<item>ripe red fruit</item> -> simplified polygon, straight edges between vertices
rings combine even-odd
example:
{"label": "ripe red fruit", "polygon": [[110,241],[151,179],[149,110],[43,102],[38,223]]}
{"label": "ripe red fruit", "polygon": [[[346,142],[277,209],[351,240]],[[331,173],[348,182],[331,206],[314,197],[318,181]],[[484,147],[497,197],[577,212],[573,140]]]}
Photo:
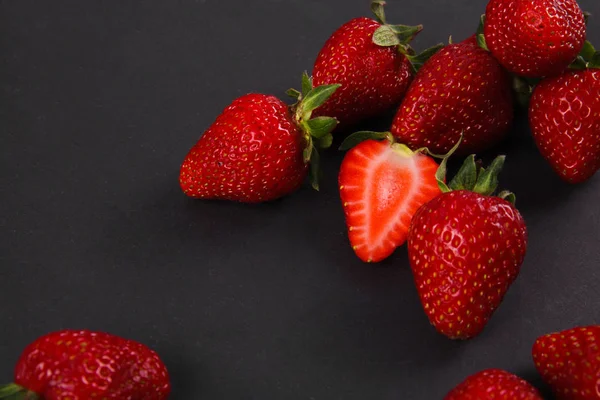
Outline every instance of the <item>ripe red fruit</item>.
{"label": "ripe red fruit", "polygon": [[316,85],[341,84],[340,88],[314,115],[325,115],[337,118],[342,128],[349,126],[366,118],[377,116],[395,107],[399,104],[411,81],[417,64],[438,48],[431,49],[418,58],[407,44],[422,30],[422,26],[387,25],[383,9],[385,2],[380,0],[373,0],[372,7],[376,20],[364,17],[353,19],[338,28],[325,43],[317,56],[313,69],[313,80]]}
{"label": "ripe red fruit", "polygon": [[521,378],[504,370],[496,369],[487,369],[470,376],[456,387],[444,397],[444,400],[543,400],[537,389],[532,386]]}
{"label": "ripe red fruit", "polygon": [[0,388],[0,398],[31,400],[37,399],[52,400],[74,400],[103,399],[126,400],[142,399],[147,400],[164,400],[170,395],[171,387],[166,367],[155,352],[142,344],[106,333],[83,330],[63,330],[42,336],[26,347],[15,368],[15,383]]}
{"label": "ripe red fruit", "polygon": [[339,188],[347,225],[350,244],[359,258],[366,262],[379,262],[391,255],[395,249],[405,242],[412,217],[419,206],[441,193],[435,176],[438,165],[432,158],[420,152],[413,152],[404,145],[394,142],[388,133],[388,137],[381,141],[369,139],[351,148],[345,156],[339,172]]}
{"label": "ripe red fruit", "polygon": [[600,326],[589,326],[577,327],[541,336],[535,341],[532,351],[533,358],[536,368],[544,380],[554,391],[558,399],[567,400],[597,400],[600,396],[599,374],[600,368]]}
{"label": "ripe red fruit", "polygon": [[312,112],[324,102],[339,85],[320,86],[312,89],[307,74],[303,78],[303,93],[291,91],[300,100],[290,107],[275,97],[262,94],[247,94],[233,101],[218,117],[187,154],[181,166],[179,181],[183,192],[190,197],[204,199],[217,199],[253,203],[275,200],[296,191],[302,184],[310,169],[312,186],[318,189],[318,153],[316,147],[325,148],[330,146],[332,139],[331,132],[338,122],[333,118],[325,117],[311,118]]}
{"label": "ripe red fruit", "polygon": [[445,153],[457,143],[462,136],[462,141],[456,154],[466,154],[480,152],[490,148],[504,138],[512,124],[514,111],[510,76],[490,54],[478,46],[475,36],[461,42],[448,45],[431,57],[419,70],[395,116],[391,130],[392,134],[401,142],[414,149],[424,147],[434,152]]}
{"label": "ripe red fruit", "polygon": [[487,170],[481,170],[477,176],[474,156],[470,156],[465,162],[461,170],[448,186],[440,183],[443,188],[443,193],[419,208],[412,220],[407,243],[410,263],[422,305],[430,322],[438,332],[452,339],[469,339],[479,334],[502,301],[507,291],[518,275],[526,253],[527,231],[523,218],[514,205],[514,195],[505,191],[496,196],[491,196],[497,186],[497,175],[504,163],[504,156],[498,156]]}
{"label": "ripe red fruit", "polygon": [[538,78],[560,74],[576,59],[585,41],[586,31],[584,14],[575,0],[490,0],[486,9],[484,34],[486,45],[494,56],[508,71],[523,77]]}
{"label": "ripe red fruit", "polygon": [[600,167],[600,69],[570,70],[557,77],[548,78],[540,82],[534,90],[529,107],[529,119],[534,139],[541,153],[561,179],[572,184],[584,182],[593,176]]}

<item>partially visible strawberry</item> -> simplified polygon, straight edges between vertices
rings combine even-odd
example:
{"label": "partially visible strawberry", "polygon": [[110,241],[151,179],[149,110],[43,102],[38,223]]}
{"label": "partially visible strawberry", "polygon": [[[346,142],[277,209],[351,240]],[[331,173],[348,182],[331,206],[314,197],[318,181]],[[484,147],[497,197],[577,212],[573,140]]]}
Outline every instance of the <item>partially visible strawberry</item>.
{"label": "partially visible strawberry", "polygon": [[[514,205],[514,194],[505,191],[496,196],[492,195],[498,185],[497,176],[504,162],[504,156],[497,157],[487,170],[481,169],[478,174],[474,156],[469,156],[456,177],[447,185],[439,181],[443,193],[419,208],[412,220],[407,243],[410,263],[422,305],[430,322],[438,332],[452,339],[469,339],[481,333],[494,312],[500,304],[509,288],[517,277],[526,253],[527,232],[524,220]],[[444,170],[445,160],[439,170]],[[440,171],[438,177],[444,176]]]}
{"label": "partially visible strawberry", "polygon": [[316,147],[328,148],[333,140],[331,132],[338,122],[333,118],[327,117],[311,118],[312,112],[324,102],[340,85],[329,85],[312,88],[306,73],[303,79],[303,92],[289,91],[298,97],[298,102],[290,107],[276,97],[262,94],[247,94],[233,101],[218,117],[187,154],[181,166],[179,180],[183,192],[192,198],[229,200],[247,203],[265,202],[277,199],[296,191],[306,178],[310,163],[311,184],[318,189],[318,153]]}
{"label": "partially visible strawberry", "polygon": [[535,342],[532,350],[533,360],[538,371],[544,380],[554,391],[558,399],[565,400],[597,400],[600,396],[600,325],[577,327],[541,336]]}
{"label": "partially visible strawberry", "polygon": [[418,65],[440,47],[435,47],[416,57],[408,44],[421,30],[423,26],[387,25],[383,9],[385,1],[373,0],[371,7],[376,19],[362,17],[353,19],[338,28],[326,42],[318,54],[313,69],[313,80],[316,85],[341,84],[340,89],[314,114],[335,117],[340,121],[341,129],[367,118],[377,116],[397,106],[402,99]]}
{"label": "partially visible strawberry", "polygon": [[508,132],[513,120],[513,104],[511,78],[491,54],[478,46],[476,38],[473,36],[457,44],[450,44],[435,54],[422,66],[408,90],[397,112],[391,130],[392,134],[411,148],[426,147],[433,152],[445,153],[457,143],[462,135],[462,142],[456,154],[466,154],[480,152],[488,149],[503,139]]}
{"label": "partially visible strawberry", "polygon": [[590,61],[585,64],[583,70],[570,70],[561,75],[543,80],[535,87],[529,106],[529,119],[534,139],[541,153],[555,171],[564,181],[575,184],[589,180],[600,168],[600,68],[600,53],[595,53],[593,47],[587,42]]}
{"label": "partially visible strawberry", "polygon": [[522,77],[537,78],[557,75],[561,73],[575,60],[585,41],[586,31],[584,14],[575,0],[490,0],[486,8],[484,34],[485,44],[492,54],[509,71]]}
{"label": "partially visible strawberry", "polygon": [[543,400],[537,389],[521,378],[509,372],[499,369],[487,369],[470,376],[457,386],[443,398],[446,400]]}
{"label": "partially visible strawberry", "polygon": [[[399,143],[395,143],[390,133],[359,132],[348,137],[342,145],[342,149],[351,148],[344,157],[339,174],[339,188],[347,225],[350,244],[359,258],[366,262],[379,262],[391,255],[395,249],[405,242],[412,216],[421,205],[440,194],[435,175],[439,165],[430,157],[420,151],[414,152]],[[350,143],[367,137],[379,138],[384,140],[367,139],[354,146]]]}
{"label": "partially visible strawberry", "polygon": [[160,400],[167,399],[171,390],[170,380],[166,367],[154,351],[140,343],[103,332],[95,332],[87,330],[63,330],[45,335],[37,339],[25,348],[15,368],[15,383],[0,387],[0,398],[31,400],[82,400],[97,399],[132,400]]}

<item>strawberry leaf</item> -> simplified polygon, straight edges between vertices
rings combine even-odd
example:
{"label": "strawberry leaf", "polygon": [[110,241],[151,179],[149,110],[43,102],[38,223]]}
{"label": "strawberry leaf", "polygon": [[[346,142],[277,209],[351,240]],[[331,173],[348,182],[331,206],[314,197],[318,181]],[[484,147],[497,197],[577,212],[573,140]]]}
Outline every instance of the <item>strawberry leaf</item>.
{"label": "strawberry leaf", "polygon": [[600,69],[600,51],[594,54],[588,64],[588,68],[591,68]]}
{"label": "strawberry leaf", "polygon": [[40,398],[36,393],[32,392],[17,384],[12,383],[10,384],[0,386],[0,399],[15,400],[36,400]]}
{"label": "strawberry leaf", "polygon": [[332,85],[325,85],[319,86],[310,90],[303,99],[300,104],[298,108],[299,115],[302,119],[307,120],[310,118],[310,113],[323,104],[341,85],[337,84]]}
{"label": "strawberry leaf", "polygon": [[292,89],[288,89],[285,93],[290,97],[297,100],[300,98],[301,94],[298,90],[291,88]]}
{"label": "strawberry leaf", "polygon": [[441,49],[445,46],[442,42],[438,44],[425,50],[421,53],[416,55],[405,55],[411,63],[414,72],[418,72],[419,69],[434,55]]}
{"label": "strawberry leaf", "polygon": [[439,189],[443,192],[441,193],[446,193],[451,191],[451,189],[446,185],[445,180],[447,172],[447,162],[448,158],[444,158],[440,164],[437,170],[435,175]]}
{"label": "strawberry leaf", "polygon": [[373,43],[379,46],[385,47],[396,46],[402,44],[399,38],[390,26],[386,25],[382,25],[374,32],[373,37]]}
{"label": "strawberry leaf", "polygon": [[387,140],[393,141],[392,137],[390,132],[384,132],[362,131],[358,131],[346,137],[340,146],[338,150],[346,151],[354,147],[360,143],[369,139],[376,140],[389,139]]}
{"label": "strawberry leaf", "polygon": [[484,33],[485,22],[486,16],[487,15],[483,14],[480,17],[480,19],[477,31],[475,32],[479,35]]}
{"label": "strawberry leaf", "polygon": [[338,123],[337,119],[330,117],[320,116],[306,121],[307,129],[309,134],[316,138],[321,138],[332,132]]}
{"label": "strawberry leaf", "polygon": [[320,138],[316,139],[317,146],[321,149],[326,149],[330,147],[333,141],[333,135],[330,133]]}
{"label": "strawberry leaf", "polygon": [[498,185],[498,176],[503,166],[506,157],[502,155],[495,158],[487,169],[482,169],[482,170],[473,188],[474,192],[484,195],[491,195],[497,189]]}
{"label": "strawberry leaf", "polygon": [[462,166],[458,172],[448,185],[453,190],[472,190],[477,180],[477,166],[475,160],[475,155],[471,155],[466,158]]}
{"label": "strawberry leaf", "polygon": [[596,52],[595,48],[591,42],[586,40],[579,55],[581,57],[586,61],[590,61],[593,57]]}
{"label": "strawberry leaf", "polygon": [[583,11],[584,17],[584,21],[586,26],[588,25],[589,21],[589,20],[592,15],[590,12],[585,11],[584,13]]}
{"label": "strawberry leaf", "polygon": [[371,3],[371,10],[375,16],[378,22],[382,24],[386,24],[386,19],[385,15],[384,6],[387,3],[383,0],[373,0]]}
{"label": "strawberry leaf", "polygon": [[499,197],[513,204],[513,206],[516,202],[516,198],[515,194],[509,191],[503,191],[499,193],[498,197]]}
{"label": "strawberry leaf", "polygon": [[315,190],[319,191],[319,182],[321,178],[321,170],[319,165],[320,163],[320,158],[317,150],[313,148],[310,155],[309,178],[311,185]]}
{"label": "strawberry leaf", "polygon": [[313,87],[312,80],[311,78],[306,71],[302,74],[301,88],[302,92],[302,97],[306,97],[306,95],[310,92]]}
{"label": "strawberry leaf", "polygon": [[413,40],[417,34],[423,30],[423,25],[412,26],[404,25],[387,25],[395,34],[399,40],[401,44],[406,44]]}

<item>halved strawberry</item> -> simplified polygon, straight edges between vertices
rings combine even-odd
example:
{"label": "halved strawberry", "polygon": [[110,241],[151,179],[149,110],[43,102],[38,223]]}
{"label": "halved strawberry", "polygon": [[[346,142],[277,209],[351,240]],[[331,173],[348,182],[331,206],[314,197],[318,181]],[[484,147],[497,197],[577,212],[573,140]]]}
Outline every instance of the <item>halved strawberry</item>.
{"label": "halved strawberry", "polygon": [[[441,193],[436,180],[437,163],[422,151],[418,150],[414,152],[403,144],[395,143],[390,133],[368,133],[360,132],[351,136],[342,144],[341,149],[351,148],[346,155],[342,163],[339,174],[339,189],[345,215],[350,244],[359,258],[366,262],[379,262],[391,255],[397,247],[403,244],[406,240],[412,217],[419,207]],[[366,138],[371,137],[352,147],[347,144]]]}

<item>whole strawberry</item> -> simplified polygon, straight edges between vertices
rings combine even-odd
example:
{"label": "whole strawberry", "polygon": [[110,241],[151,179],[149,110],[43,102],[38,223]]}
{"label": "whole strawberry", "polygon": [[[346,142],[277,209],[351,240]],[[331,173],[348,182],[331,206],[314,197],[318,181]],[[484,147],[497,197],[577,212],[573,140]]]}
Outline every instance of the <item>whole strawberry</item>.
{"label": "whole strawberry", "polygon": [[544,380],[554,391],[559,400],[597,400],[600,396],[600,326],[583,326],[545,335],[536,340],[532,350],[533,358],[536,368]]}
{"label": "whole strawberry", "polygon": [[529,118],[534,140],[543,157],[547,160],[553,169],[564,181],[574,184],[584,182],[593,176],[600,167],[600,68],[600,55],[597,55],[597,64],[588,63],[584,70],[570,70],[559,76],[543,80],[535,87],[529,106]]}
{"label": "whole strawberry", "polygon": [[347,226],[349,241],[356,255],[364,262],[379,262],[391,255],[395,249],[406,241],[411,218],[420,206],[441,193],[437,183],[436,174],[439,165],[424,151],[413,152],[403,144],[396,143],[390,133],[357,132],[346,139],[342,144],[341,149],[349,149],[342,162],[339,174],[339,189]]}
{"label": "whole strawberry", "polygon": [[458,142],[462,134],[462,141],[456,154],[466,154],[478,152],[488,149],[503,139],[508,132],[513,120],[513,104],[511,78],[495,59],[489,53],[478,46],[475,36],[461,42],[448,45],[434,55],[422,66],[408,90],[395,116],[391,130],[392,134],[401,142],[414,149],[425,147],[434,152],[446,153]]}
{"label": "whole strawberry", "polygon": [[484,34],[486,45],[494,56],[508,71],[523,77],[538,78],[560,74],[574,61],[582,48],[586,35],[586,30],[584,14],[575,0],[490,0],[486,8]]}
{"label": "whole strawberry", "polygon": [[422,305],[429,320],[438,332],[452,339],[469,339],[479,334],[502,301],[505,294],[518,275],[526,253],[527,231],[523,218],[514,205],[514,195],[505,191],[496,196],[492,196],[498,184],[497,176],[504,162],[504,156],[497,157],[488,169],[477,171],[474,156],[470,156],[454,179],[447,186],[440,181],[443,193],[419,208],[412,220],[408,237],[408,253],[410,263]]}
{"label": "whole strawberry", "polygon": [[52,400],[83,400],[96,399],[133,400],[162,400],[168,398],[171,388],[168,372],[165,366],[156,353],[143,344],[106,333],[86,330],[63,330],[42,336],[26,347],[16,365],[14,383],[0,388],[0,398]]}
{"label": "whole strawberry", "polygon": [[190,197],[204,199],[217,199],[251,203],[265,202],[277,199],[296,191],[302,184],[310,169],[312,186],[318,189],[318,153],[316,147],[327,148],[333,139],[330,133],[338,122],[333,118],[325,117],[311,118],[312,112],[328,98],[339,85],[329,85],[312,88],[306,73],[303,78],[303,93],[295,92],[299,100],[291,107],[275,97],[263,94],[247,94],[233,101],[204,133],[187,154],[181,166],[179,180],[183,192]]}
{"label": "whole strawberry", "polygon": [[383,9],[385,2],[381,0],[374,0],[371,7],[377,19],[363,17],[353,19],[338,28],[325,43],[317,56],[313,69],[313,80],[316,85],[341,84],[340,89],[314,114],[334,117],[339,120],[341,129],[369,117],[377,116],[397,106],[402,99],[419,63],[438,48],[433,48],[417,57],[407,44],[422,30],[422,26],[387,25]]}
{"label": "whole strawberry", "polygon": [[457,386],[443,398],[445,400],[543,400],[537,389],[516,375],[500,369],[487,369],[470,376]]}

